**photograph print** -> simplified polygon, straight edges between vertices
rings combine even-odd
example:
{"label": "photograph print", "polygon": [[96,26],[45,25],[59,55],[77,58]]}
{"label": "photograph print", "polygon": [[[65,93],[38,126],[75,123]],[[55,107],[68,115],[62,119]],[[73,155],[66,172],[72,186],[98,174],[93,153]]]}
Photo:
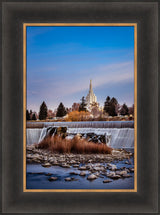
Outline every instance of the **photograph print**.
{"label": "photograph print", "polygon": [[25,139],[23,144],[24,156],[24,170],[23,174],[24,186],[24,191],[29,192],[43,191],[46,192],[70,192],[74,191],[85,192],[85,191],[92,192],[137,192],[137,173],[136,110],[136,69],[137,48],[136,33],[136,24],[80,24],[25,24],[24,26],[24,59],[25,95],[25,108],[24,112],[25,132]]}

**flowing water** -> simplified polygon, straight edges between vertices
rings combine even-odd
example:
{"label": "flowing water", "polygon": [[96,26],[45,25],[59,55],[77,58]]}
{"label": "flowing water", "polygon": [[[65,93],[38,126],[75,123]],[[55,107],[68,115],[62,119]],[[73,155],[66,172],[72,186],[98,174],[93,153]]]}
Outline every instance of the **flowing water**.
{"label": "flowing water", "polygon": [[[129,178],[121,178],[117,180],[113,180],[109,183],[103,183],[103,180],[110,179],[103,175],[95,180],[91,181],[87,180],[87,176],[90,174],[86,170],[86,176],[84,177],[78,175],[80,172],[79,170],[73,167],[69,168],[63,168],[59,166],[52,166],[48,168],[41,167],[41,164],[27,164],[27,170],[26,174],[27,184],[27,189],[134,189],[134,173],[130,173],[131,177]],[[63,127],[67,127],[67,133],[70,135],[80,133],[94,133],[98,135],[105,135],[107,141],[109,145],[113,148],[124,148],[129,151],[134,152],[134,121],[125,122],[127,121],[121,122],[55,122],[57,123],[49,122],[44,122],[42,128],[27,128],[26,134],[27,134],[27,145],[40,142],[46,135],[48,131],[48,126],[53,126],[57,127],[59,126]],[[119,168],[123,167],[130,168],[134,168],[134,156],[132,156],[129,164],[125,164],[127,160],[119,161],[115,161],[111,163],[115,164]],[[50,182],[48,179],[50,176],[45,175],[50,172],[53,176],[58,178],[58,180]],[[67,182],[65,180],[66,177],[75,177],[76,180]],[[76,175],[71,175],[70,172],[74,172],[79,173]],[[32,122],[27,123],[27,125],[31,126]]]}
{"label": "flowing water", "polygon": [[52,122],[48,122],[44,123],[44,128],[27,128],[27,144],[31,144],[40,142],[46,136],[47,132],[47,127],[50,126],[60,126],[67,127],[67,132],[68,134],[72,134],[83,133],[83,134],[88,133],[94,133],[98,135],[102,135],[101,134],[106,136],[106,141],[110,147],[114,148],[118,148],[116,149],[123,148],[133,148],[134,146],[134,122],[132,121],[117,121],[115,122],[58,122],[54,123]]}
{"label": "flowing water", "polygon": [[[84,171],[86,172],[86,176],[73,175],[69,173],[71,172],[75,172],[79,174],[81,172],[75,168],[71,167],[72,168],[63,168],[58,166],[54,166],[47,168],[42,167],[40,164],[28,164],[27,167],[27,189],[133,189],[134,187],[134,173],[128,173],[132,176],[129,178],[121,178],[117,180],[110,180],[113,182],[107,183],[103,183],[103,180],[109,179],[108,177],[103,175],[95,180],[91,181],[87,180],[87,176],[89,175],[89,171]],[[125,160],[112,162],[112,164],[114,164],[119,168],[124,167],[129,168],[129,167],[133,168],[134,166],[134,161],[132,156],[130,164],[125,164]],[[77,180],[73,181],[69,181],[67,183],[64,179],[68,177],[73,177]],[[56,177],[59,179],[56,181],[52,181],[51,183],[48,179],[52,176]],[[53,174],[50,176],[46,176],[47,172]]]}

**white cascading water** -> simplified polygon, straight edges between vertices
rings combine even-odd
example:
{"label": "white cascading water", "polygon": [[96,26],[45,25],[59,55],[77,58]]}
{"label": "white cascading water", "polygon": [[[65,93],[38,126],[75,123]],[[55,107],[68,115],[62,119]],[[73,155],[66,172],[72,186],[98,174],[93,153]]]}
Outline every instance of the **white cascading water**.
{"label": "white cascading water", "polygon": [[113,148],[133,148],[134,146],[134,129],[130,128],[123,128],[119,129],[115,128],[80,128],[68,128],[67,132],[70,134],[85,133],[94,133],[98,135],[106,135],[106,139],[108,139],[108,145],[112,147]]}
{"label": "white cascading water", "polygon": [[[114,122],[110,123],[106,122],[81,122],[67,123],[59,122],[61,123],[56,122],[58,123],[54,123],[54,126],[67,126],[67,132],[68,134],[87,133],[94,133],[98,135],[104,135],[105,133],[107,144],[113,148],[134,148],[134,122]],[[47,128],[45,127],[42,129],[36,128],[27,128],[27,144],[29,145],[34,143],[38,143],[42,140],[43,140],[47,133]]]}
{"label": "white cascading water", "polygon": [[31,145],[32,144],[40,142],[39,141],[39,137],[40,139],[42,129],[36,128],[32,129],[34,128],[28,128],[26,129],[27,141],[27,145]]}

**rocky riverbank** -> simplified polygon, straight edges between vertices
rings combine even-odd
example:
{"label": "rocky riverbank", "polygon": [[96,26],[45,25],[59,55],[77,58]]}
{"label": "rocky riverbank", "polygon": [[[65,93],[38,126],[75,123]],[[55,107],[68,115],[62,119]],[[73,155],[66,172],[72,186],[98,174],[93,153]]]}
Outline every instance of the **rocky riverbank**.
{"label": "rocky riverbank", "polygon": [[[85,177],[88,180],[92,181],[98,178],[103,178],[103,183],[109,183],[114,180],[121,179],[132,177],[134,170],[134,168],[129,167],[131,163],[130,159],[133,157],[133,153],[122,150],[112,150],[112,154],[60,154],[51,152],[47,150],[42,149],[38,149],[33,145],[27,145],[27,153],[26,160],[28,164],[36,163],[42,165],[42,167],[47,168],[54,166],[58,166],[66,169],[71,169],[69,177],[67,177],[63,180],[68,181],[73,181],[78,180],[75,176]],[[47,173],[49,177],[48,181],[52,182],[58,180],[58,177],[51,173]],[[119,168],[116,164],[117,162],[125,160],[125,164],[128,164],[128,168],[124,165]],[[42,174],[37,172],[33,172],[29,174]]]}

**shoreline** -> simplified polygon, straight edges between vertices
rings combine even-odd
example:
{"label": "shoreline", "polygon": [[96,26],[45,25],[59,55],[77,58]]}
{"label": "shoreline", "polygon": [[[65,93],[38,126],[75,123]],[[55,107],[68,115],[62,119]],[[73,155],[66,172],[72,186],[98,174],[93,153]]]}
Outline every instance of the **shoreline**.
{"label": "shoreline", "polygon": [[[37,146],[33,144],[31,145],[27,145],[26,149],[27,153],[26,157],[27,159],[27,163],[34,163],[45,164],[47,161],[52,166],[56,165],[63,166],[64,163],[68,165],[77,164],[77,165],[81,163],[82,162],[83,164],[94,163],[100,162],[101,163],[105,162],[103,163],[113,162],[114,160],[121,161],[125,159],[130,159],[133,155],[133,153],[129,152],[128,152],[124,149],[122,149],[112,150],[111,154],[88,154],[68,153],[62,153],[64,154],[58,153],[54,153],[48,150],[35,148]],[[73,161],[74,159],[74,163]]]}
{"label": "shoreline", "polygon": [[128,189],[133,189],[134,183],[134,154],[130,152],[126,152],[125,150],[112,150],[112,154],[65,154],[53,153],[46,150],[38,149],[35,148],[35,145],[28,145],[27,148],[27,189],[92,189],[117,189],[121,188]]}

